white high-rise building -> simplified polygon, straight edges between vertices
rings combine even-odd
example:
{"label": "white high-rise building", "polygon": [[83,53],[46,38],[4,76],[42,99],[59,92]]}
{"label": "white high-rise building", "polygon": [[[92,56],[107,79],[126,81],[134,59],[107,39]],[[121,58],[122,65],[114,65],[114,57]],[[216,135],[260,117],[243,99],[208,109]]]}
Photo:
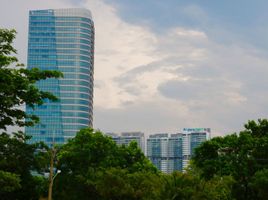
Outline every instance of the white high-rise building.
{"label": "white high-rise building", "polygon": [[182,164],[183,162],[182,168],[185,169],[188,165],[192,155],[194,154],[194,149],[200,145],[203,142],[210,139],[211,135],[211,129],[209,128],[185,128],[184,127],[182,136],[183,144],[183,150],[182,148],[183,159]]}
{"label": "white high-rise building", "polygon": [[168,173],[170,173],[176,170],[182,170],[182,138],[181,134],[171,134],[170,137],[168,133],[160,133],[162,134],[158,134],[150,135],[148,139],[147,140],[147,156],[156,167],[163,172]]}
{"label": "white high-rise building", "polygon": [[144,133],[140,132],[123,132],[119,134],[113,133],[106,133],[106,135],[108,135],[119,145],[128,145],[133,141],[137,142],[138,145],[143,152],[145,152],[145,144]]}
{"label": "white high-rise building", "polygon": [[147,140],[147,156],[156,167],[161,171],[167,173],[171,173],[176,170],[180,171],[184,171],[184,170],[188,165],[192,155],[194,154],[194,149],[198,146],[203,142],[210,139],[210,128],[184,128],[182,133],[173,134],[169,135],[168,133],[163,133],[151,135],[149,137]]}

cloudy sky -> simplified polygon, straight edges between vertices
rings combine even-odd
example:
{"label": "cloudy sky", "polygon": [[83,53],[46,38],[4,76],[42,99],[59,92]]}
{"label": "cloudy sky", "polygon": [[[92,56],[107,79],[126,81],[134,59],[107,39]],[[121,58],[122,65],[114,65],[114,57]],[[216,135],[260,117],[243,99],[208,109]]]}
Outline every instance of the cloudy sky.
{"label": "cloudy sky", "polygon": [[129,131],[142,131],[148,134],[162,132],[178,132],[185,127],[211,127],[214,135],[222,135],[240,130],[249,119],[267,118],[268,114],[268,23],[267,0],[241,0],[229,1],[201,0],[60,0],[1,0],[0,15],[0,27],[15,28],[18,33],[15,45],[18,50],[20,61],[26,63],[27,47],[28,11],[34,9],[83,7],[91,10],[95,24],[96,33],[95,54],[94,126],[104,131],[114,132]]}

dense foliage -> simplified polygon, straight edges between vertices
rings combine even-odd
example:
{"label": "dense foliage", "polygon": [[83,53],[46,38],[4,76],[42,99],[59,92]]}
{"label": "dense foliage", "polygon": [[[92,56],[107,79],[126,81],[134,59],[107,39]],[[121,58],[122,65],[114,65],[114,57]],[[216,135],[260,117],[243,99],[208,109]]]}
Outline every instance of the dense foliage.
{"label": "dense foliage", "polygon": [[40,195],[42,185],[40,184],[46,178],[33,176],[31,172],[40,172],[47,167],[46,162],[46,158],[45,153],[41,152],[36,152],[36,149],[43,149],[44,146],[41,144],[27,144],[25,140],[30,139],[22,133],[15,133],[12,137],[8,134],[2,133],[0,136],[0,189],[1,199],[6,200],[15,199],[19,199],[23,200],[28,199],[37,199]]}
{"label": "dense foliage", "polygon": [[[136,143],[132,143],[128,146],[119,146],[110,138],[98,131],[96,132],[92,129],[83,129],[77,135],[66,144],[62,146],[59,150],[56,161],[57,168],[62,171],[55,180],[53,194],[54,199],[67,199],[65,200],[82,199],[106,200],[115,199],[134,199],[132,200],[145,199],[165,200],[174,199],[229,199],[232,182],[232,177],[215,178],[208,181],[201,179],[196,170],[185,173],[175,172],[170,175],[160,173],[147,159],[138,147]],[[46,151],[35,151],[45,148],[39,144],[32,145],[25,143],[26,139],[23,134],[18,134],[11,138],[3,133],[0,137],[0,144],[2,155],[0,169],[9,172],[5,176],[0,173],[0,184],[5,185],[5,187],[0,188],[1,199],[37,199],[38,196],[46,196],[48,183],[46,178],[41,176],[33,176],[31,172],[43,172],[48,165],[49,161]]]}
{"label": "dense foliage", "polygon": [[16,50],[12,45],[16,32],[15,30],[0,29],[0,135],[0,191],[1,199],[36,199],[40,196],[41,188],[38,188],[40,182],[44,182],[44,177],[33,176],[32,172],[38,172],[42,169],[47,169],[46,158],[42,152],[37,153],[37,149],[42,149],[46,146],[39,144],[34,144],[32,145],[26,144],[27,137],[21,132],[15,133],[11,136],[3,132],[7,127],[16,125],[21,126],[28,126],[38,122],[38,116],[27,114],[21,107],[26,104],[33,108],[37,105],[42,105],[45,99],[52,101],[56,101],[57,99],[54,95],[48,92],[40,91],[35,85],[36,81],[44,80],[48,78],[58,78],[62,76],[61,72],[53,71],[41,71],[37,68],[25,69],[22,64],[18,64],[18,60],[15,56],[16,54]]}
{"label": "dense foliage", "polygon": [[[55,199],[83,199],[86,197],[92,199],[101,199],[102,195],[106,197],[109,192],[113,193],[113,190],[126,187],[126,189],[136,191],[125,183],[128,179],[131,179],[130,174],[141,173],[145,174],[148,173],[156,173],[156,169],[147,159],[139,148],[138,148],[136,143],[132,143],[128,146],[119,146],[110,138],[97,131],[95,133],[93,129],[84,129],[77,133],[75,138],[70,140],[67,144],[62,147],[58,155],[58,166],[62,171],[55,184],[56,191],[62,191],[60,192],[56,192]],[[126,196],[128,192],[124,191]],[[115,195],[124,195],[119,193]]]}
{"label": "dense foliage", "polygon": [[268,196],[266,190],[268,189],[267,185],[268,153],[268,122],[265,118],[264,120],[258,120],[258,122],[250,121],[245,125],[245,129],[238,134],[234,134],[223,137],[216,137],[204,143],[197,149],[193,159],[194,163],[201,171],[201,176],[207,180],[211,179],[214,177],[227,175],[233,177],[235,181],[233,188],[233,196],[237,199],[268,199]]}
{"label": "dense foliage", "polygon": [[[57,169],[61,169],[61,172],[54,181],[53,199],[64,199],[68,200],[81,199],[108,200],[112,199],[120,200],[135,199],[174,200],[183,199],[187,200],[212,199],[220,200],[239,199],[267,199],[268,176],[267,159],[259,156],[267,156],[267,142],[262,125],[268,122],[262,119],[258,123],[254,123],[256,130],[248,127],[238,135],[228,135],[224,137],[218,137],[204,143],[198,148],[192,162],[185,173],[175,172],[171,174],[164,174],[158,171],[147,159],[138,147],[136,143],[132,143],[128,146],[118,146],[112,139],[93,129],[83,129],[77,135],[66,144],[60,147],[55,162]],[[48,150],[42,151],[46,148],[40,144],[31,145],[24,142],[27,138],[22,134],[17,134],[13,138],[3,133],[0,137],[1,158],[0,167],[0,184],[6,187],[0,187],[1,199],[35,199],[40,195],[46,196],[48,183],[46,178],[42,176],[33,176],[31,172],[35,171],[41,173],[47,170],[49,165]]]}
{"label": "dense foliage", "polygon": [[61,72],[53,71],[47,71],[49,70],[42,71],[37,68],[30,69],[26,69],[22,67],[23,65],[18,63],[18,59],[13,55],[17,52],[12,45],[16,32],[15,30],[0,29],[0,130],[5,129],[9,125],[17,125],[19,126],[32,125],[38,121],[38,117],[34,115],[28,115],[19,107],[25,104],[33,108],[36,105],[42,105],[45,98],[54,101],[58,99],[52,94],[48,92],[41,91],[33,84],[38,81],[43,80],[49,78],[57,78],[62,76]]}

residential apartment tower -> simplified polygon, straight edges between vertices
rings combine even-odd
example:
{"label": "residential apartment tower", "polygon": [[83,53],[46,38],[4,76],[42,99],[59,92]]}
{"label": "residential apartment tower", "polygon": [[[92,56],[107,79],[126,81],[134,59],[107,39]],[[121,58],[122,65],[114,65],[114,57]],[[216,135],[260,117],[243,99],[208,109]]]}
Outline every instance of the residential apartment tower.
{"label": "residential apartment tower", "polygon": [[145,144],[144,133],[140,132],[122,132],[121,134],[111,133],[107,133],[105,134],[109,136],[117,143],[115,144],[122,145],[128,145],[133,141],[137,142],[138,147],[145,153]]}
{"label": "residential apartment tower", "polygon": [[182,171],[182,135],[180,134],[171,134],[169,137],[169,133],[162,133],[158,134],[150,135],[148,139],[147,140],[147,156],[156,167],[161,171],[167,173],[171,173],[176,170],[181,171]]}
{"label": "residential apartment tower", "polygon": [[174,171],[184,171],[187,167],[191,158],[194,154],[195,148],[199,146],[203,142],[210,139],[210,128],[184,128],[182,133],[173,134],[163,133],[151,135],[149,137],[147,140],[147,156],[156,167],[161,171],[167,173],[171,173]]}

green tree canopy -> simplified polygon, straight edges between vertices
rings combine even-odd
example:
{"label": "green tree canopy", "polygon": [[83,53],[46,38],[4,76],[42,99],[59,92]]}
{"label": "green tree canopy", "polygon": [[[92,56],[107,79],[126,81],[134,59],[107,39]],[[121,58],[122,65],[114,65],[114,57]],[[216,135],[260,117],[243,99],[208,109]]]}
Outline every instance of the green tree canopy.
{"label": "green tree canopy", "polygon": [[39,196],[40,186],[40,182],[44,182],[44,177],[36,177],[32,175],[32,171],[38,172],[47,168],[46,156],[43,156],[47,153],[38,152],[35,150],[46,148],[43,144],[27,144],[26,141],[30,138],[26,136],[21,132],[15,133],[11,136],[3,132],[8,126],[18,125],[19,126],[28,126],[38,122],[38,117],[34,115],[30,115],[23,111],[21,106],[26,104],[33,108],[37,105],[42,105],[45,99],[52,101],[56,101],[57,99],[54,95],[48,92],[39,90],[35,85],[36,82],[50,78],[58,78],[62,76],[61,72],[44,70],[43,72],[37,68],[25,69],[18,61],[16,55],[17,51],[13,46],[13,40],[15,39],[16,31],[14,30],[0,29],[0,132],[0,185],[1,199],[37,199]]}
{"label": "green tree canopy", "polygon": [[18,175],[13,173],[7,172],[0,170],[0,195],[2,196],[6,196],[7,193],[10,193],[15,191],[21,188],[20,181],[21,181]]}
{"label": "green tree canopy", "polygon": [[43,80],[49,78],[58,78],[62,76],[61,72],[55,71],[50,71],[48,70],[42,71],[37,68],[29,69],[24,69],[22,64],[18,63],[18,59],[14,56],[17,51],[12,45],[14,38],[15,40],[16,31],[14,30],[0,29],[0,129],[6,129],[7,125],[11,125],[25,126],[32,125],[38,121],[38,117],[34,115],[30,115],[25,113],[19,106],[26,104],[33,108],[36,105],[42,105],[44,99],[48,99],[54,101],[58,99],[55,96],[49,92],[41,91],[34,85],[37,81]]}
{"label": "green tree canopy", "polygon": [[218,176],[232,176],[236,181],[233,188],[234,196],[237,199],[257,199],[256,190],[250,185],[256,172],[268,168],[268,121],[265,119],[257,121],[259,122],[250,121],[245,125],[245,129],[238,134],[234,134],[223,137],[216,137],[204,143],[199,147],[197,148],[192,162],[201,170],[201,176],[208,180]]}
{"label": "green tree canopy", "polygon": [[47,167],[46,162],[43,161],[45,158],[44,154],[47,154],[44,152],[37,152],[36,149],[42,149],[45,147],[42,143],[34,144],[27,144],[26,141],[29,137],[24,135],[21,131],[11,136],[4,133],[0,134],[0,179],[1,185],[5,185],[5,187],[0,187],[1,199],[5,200],[16,199],[20,200],[29,199],[37,199],[39,196],[39,187],[41,187],[40,183],[41,179],[35,177],[30,173],[33,171],[39,172]]}
{"label": "green tree canopy", "polygon": [[[120,189],[119,185],[123,184],[125,189],[133,190],[132,185],[129,189],[127,184],[128,177],[130,181],[129,174],[138,173],[156,173],[157,171],[155,167],[151,164],[138,147],[136,143],[133,143],[128,146],[119,146],[109,137],[104,135],[99,131],[95,131],[92,129],[82,129],[77,135],[66,144],[62,146],[58,155],[58,168],[62,171],[55,181],[55,190],[56,192],[54,197],[57,199],[101,199],[107,197],[108,189],[107,192],[101,191],[99,185],[106,184],[108,180],[113,180],[119,184],[116,188]],[[114,182],[110,182],[106,187],[111,187]],[[111,172],[115,172],[118,176],[112,176]],[[124,196],[124,192],[122,190],[120,194]],[[100,180],[106,181],[101,183]],[[109,190],[111,194],[114,192]],[[125,183],[122,182],[124,179]],[[120,191],[118,191],[119,196]]]}
{"label": "green tree canopy", "polygon": [[253,177],[251,184],[251,185],[257,192],[258,198],[262,200],[264,200],[268,199],[268,169],[264,169],[264,170],[257,171]]}

